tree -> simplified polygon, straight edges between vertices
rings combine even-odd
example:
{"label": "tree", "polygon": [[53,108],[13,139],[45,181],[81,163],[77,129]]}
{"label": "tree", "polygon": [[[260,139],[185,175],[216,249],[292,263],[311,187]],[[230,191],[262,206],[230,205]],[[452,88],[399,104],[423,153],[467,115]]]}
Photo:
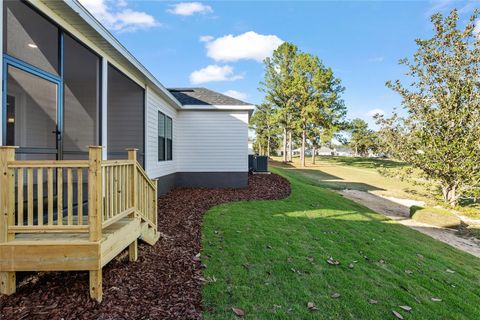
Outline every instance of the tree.
{"label": "tree", "polygon": [[374,131],[368,128],[368,124],[362,119],[357,118],[352,120],[349,126],[349,130],[351,135],[350,141],[348,143],[355,151],[355,156],[367,156],[371,152],[377,152],[378,150],[379,143],[377,135]]}
{"label": "tree", "polygon": [[332,140],[335,136],[335,132],[338,128],[334,126],[327,128],[315,125],[311,125],[307,131],[307,136],[311,146],[312,154],[312,159],[311,164],[315,164],[316,149],[320,149],[322,145],[330,145]]}
{"label": "tree", "polygon": [[261,84],[261,90],[265,92],[267,101],[275,107],[276,121],[283,132],[283,151],[284,161],[287,162],[287,137],[292,125],[292,120],[294,116],[293,111],[295,107],[294,102],[294,94],[291,90],[293,78],[292,73],[295,58],[298,53],[298,48],[293,44],[286,42],[281,45],[273,52],[272,57],[268,57],[264,60],[265,70],[264,80]]}
{"label": "tree", "polygon": [[301,137],[301,166],[305,167],[305,153],[308,131],[310,127],[319,127],[325,129],[332,128],[334,122],[344,115],[345,111],[343,101],[339,98],[344,89],[341,85],[339,79],[335,78],[331,69],[325,67],[318,57],[305,53],[301,53],[296,56],[293,71],[293,78],[291,90],[294,94],[296,106],[295,121],[296,127],[300,133]]}
{"label": "tree", "polygon": [[278,133],[278,126],[276,122],[276,116],[275,111],[271,103],[263,103],[255,107],[256,108],[250,120],[251,127],[255,130],[256,137],[256,141],[258,145],[259,154],[267,155],[269,158],[272,148],[272,140],[275,139]]}
{"label": "tree", "polygon": [[475,31],[475,22],[478,17],[478,12],[473,13],[463,30],[458,28],[458,10],[453,10],[446,18],[441,14],[434,14],[431,19],[435,33],[433,38],[425,40],[415,40],[418,47],[411,60],[404,59],[399,62],[408,68],[408,75],[411,81],[404,85],[398,80],[394,82],[387,82],[387,86],[400,94],[407,116],[400,116],[396,111],[391,118],[378,117],[383,140],[387,143],[390,152],[421,170],[430,178],[440,183],[444,200],[452,205],[456,205],[463,193],[474,188],[478,188],[480,176],[480,40]]}

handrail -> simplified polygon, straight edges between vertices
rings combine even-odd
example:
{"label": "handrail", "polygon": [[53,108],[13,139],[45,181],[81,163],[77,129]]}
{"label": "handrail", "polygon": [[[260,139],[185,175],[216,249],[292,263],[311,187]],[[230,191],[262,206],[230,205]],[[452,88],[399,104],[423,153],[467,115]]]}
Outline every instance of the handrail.
{"label": "handrail", "polygon": [[84,168],[88,168],[89,164],[88,160],[16,160],[14,161],[7,161],[8,168],[64,168],[71,167]]}
{"label": "handrail", "polygon": [[152,180],[149,179],[146,173],[138,162],[137,163],[137,169],[140,173],[150,185],[153,189],[155,189],[157,188],[152,181]]}

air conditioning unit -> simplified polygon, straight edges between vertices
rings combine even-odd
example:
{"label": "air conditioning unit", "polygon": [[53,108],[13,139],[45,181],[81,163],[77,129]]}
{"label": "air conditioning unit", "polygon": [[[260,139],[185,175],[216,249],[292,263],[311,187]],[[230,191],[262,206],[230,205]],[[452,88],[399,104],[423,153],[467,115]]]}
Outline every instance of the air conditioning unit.
{"label": "air conditioning unit", "polygon": [[268,173],[268,158],[267,156],[249,155],[248,161],[249,167],[249,171],[253,173]]}

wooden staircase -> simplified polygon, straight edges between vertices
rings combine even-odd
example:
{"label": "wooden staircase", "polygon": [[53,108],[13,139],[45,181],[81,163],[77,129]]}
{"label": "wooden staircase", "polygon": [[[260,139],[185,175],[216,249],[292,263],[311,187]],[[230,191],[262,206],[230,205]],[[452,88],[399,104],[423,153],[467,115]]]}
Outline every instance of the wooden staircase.
{"label": "wooden staircase", "polygon": [[[159,236],[157,229],[157,180],[150,180],[136,159],[136,149],[128,149],[128,160],[102,160],[102,147],[92,146],[89,150],[89,160],[39,161],[15,160],[15,147],[0,147],[0,293],[5,294],[13,294],[16,289],[15,272],[20,271],[63,271],[88,270],[90,275],[90,296],[98,301],[102,301],[102,268],[120,253],[128,247],[130,261],[137,261],[137,244],[138,238],[153,246],[158,240]],[[86,183],[87,197],[83,196]]]}

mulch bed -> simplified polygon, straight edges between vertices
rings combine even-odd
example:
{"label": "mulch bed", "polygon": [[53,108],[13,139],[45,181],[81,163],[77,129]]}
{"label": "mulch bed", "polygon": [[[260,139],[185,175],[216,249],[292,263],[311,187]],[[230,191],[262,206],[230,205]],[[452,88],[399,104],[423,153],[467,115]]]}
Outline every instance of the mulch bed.
{"label": "mulch bed", "polygon": [[159,199],[159,230],[162,235],[155,247],[140,243],[138,262],[129,263],[125,253],[111,262],[103,269],[103,302],[99,304],[89,298],[88,272],[62,272],[32,273],[23,275],[22,284],[15,295],[7,296],[0,296],[0,319],[170,319],[201,319],[201,263],[195,257],[200,250],[202,216],[211,207],[222,203],[241,200],[270,199],[279,199],[287,197],[290,193],[290,186],[287,180],[275,174],[249,176],[249,187],[240,189],[177,189]]}

